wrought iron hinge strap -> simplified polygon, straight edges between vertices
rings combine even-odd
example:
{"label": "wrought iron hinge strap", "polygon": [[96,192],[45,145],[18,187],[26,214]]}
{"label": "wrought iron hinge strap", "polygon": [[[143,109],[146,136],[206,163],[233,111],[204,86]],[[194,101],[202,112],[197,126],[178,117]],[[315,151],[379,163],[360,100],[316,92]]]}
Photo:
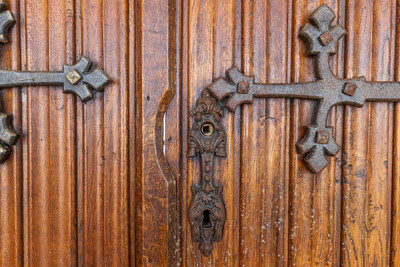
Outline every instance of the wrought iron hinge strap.
{"label": "wrought iron hinge strap", "polygon": [[98,91],[102,91],[109,82],[107,74],[98,68],[91,70],[92,63],[88,58],[84,57],[76,65],[72,66],[64,65],[64,72],[32,72],[12,71],[0,70],[0,88],[7,88],[17,86],[36,86],[43,85],[64,86],[64,93],[73,93],[79,97],[84,102],[90,101],[93,97],[91,89]]}
{"label": "wrought iron hinge strap", "polygon": [[[78,63],[72,66],[65,65],[63,71],[57,72],[37,72],[5,70],[0,70],[0,88],[4,88],[20,86],[55,85],[54,86],[62,85],[64,93],[73,93],[79,97],[84,103],[93,98],[92,90],[101,92],[110,81],[109,77],[105,72],[98,68],[92,68],[92,63],[87,57],[83,57]],[[4,162],[11,153],[11,147],[17,143],[19,136],[11,125],[12,116],[0,112],[0,162]],[[8,31],[15,22],[15,19],[11,12],[7,10],[7,7],[4,1],[0,0],[0,43],[8,43]]]}
{"label": "wrought iron hinge strap", "polygon": [[315,61],[317,81],[312,82],[285,84],[262,84],[254,83],[254,77],[245,75],[234,67],[228,70],[225,78],[221,77],[207,87],[211,95],[220,101],[227,99],[226,107],[233,113],[240,104],[252,104],[254,97],[261,98],[269,98],[274,97],[308,99],[315,100],[319,102],[314,115],[313,124],[306,126],[306,133],[302,141],[297,144],[298,153],[304,154],[304,163],[314,173],[320,173],[328,164],[327,156],[335,156],[341,148],[334,140],[332,128],[327,125],[327,117],[332,107],[341,104],[345,104],[362,107],[366,101],[384,101],[395,102],[400,101],[400,82],[367,82],[364,77],[358,77],[351,79],[342,79],[334,75],[329,66],[329,56],[335,54],[338,40],[347,32],[340,24],[332,26],[331,23],[335,17],[334,13],[327,5],[323,4],[313,12],[310,18],[311,23],[306,23],[300,31],[300,37],[306,42],[308,55],[315,57]]}
{"label": "wrought iron hinge strap", "polygon": [[[318,101],[313,120],[313,124],[306,126],[306,132],[304,137],[297,145],[298,152],[304,155],[303,162],[313,173],[320,173],[328,164],[327,156],[333,157],[339,152],[340,147],[333,138],[333,128],[327,125],[327,116],[333,106],[341,104],[345,104],[362,107],[366,101],[383,101],[396,102],[400,101],[400,82],[367,82],[364,77],[358,77],[351,79],[340,79],[331,70],[329,64],[329,57],[336,53],[338,40],[346,33],[345,29],[339,24],[332,26],[331,24],[335,17],[334,13],[327,5],[323,4],[314,11],[310,18],[310,22],[306,23],[300,31],[300,37],[305,41],[308,55],[315,58],[316,73],[317,81],[311,82],[283,84],[259,83],[254,83],[254,77],[245,75],[234,66],[226,72],[226,78],[220,77],[207,87],[207,91],[203,92],[191,114],[195,117],[195,121],[190,132],[189,155],[193,157],[200,154],[203,159],[206,154],[212,160],[214,155],[224,156],[225,146],[225,131],[219,123],[219,116],[224,115],[218,102],[224,102],[228,110],[232,112],[241,104],[252,104],[254,98],[290,98],[309,99]],[[225,220],[225,208],[222,204],[217,207],[208,203],[223,203],[221,191],[215,188],[204,190],[205,181],[204,174],[213,177],[211,168],[212,164],[201,161],[202,177],[199,185],[195,185],[189,210],[189,221],[192,227],[192,239],[199,244],[201,250],[205,256],[211,255],[212,243],[220,240],[222,236],[222,229],[214,226],[223,227]],[[207,136],[202,131],[204,124],[219,129]],[[223,216],[217,217],[207,217],[208,212],[214,210],[223,210]],[[223,141],[217,151],[216,138],[223,135]],[[216,107],[217,113],[211,111],[210,106]],[[212,224],[203,224],[210,220]]]}

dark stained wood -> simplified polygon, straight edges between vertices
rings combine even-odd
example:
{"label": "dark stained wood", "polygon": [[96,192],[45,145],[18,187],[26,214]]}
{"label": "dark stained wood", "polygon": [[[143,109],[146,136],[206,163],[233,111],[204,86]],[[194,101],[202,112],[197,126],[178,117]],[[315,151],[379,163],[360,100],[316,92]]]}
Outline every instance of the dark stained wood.
{"label": "dark stained wood", "polygon": [[[0,251],[0,265],[5,266],[23,266],[23,222],[21,219],[23,211],[22,208],[22,181],[23,173],[21,161],[22,161],[22,141],[14,148],[14,152],[9,161],[1,166],[0,171]],[[21,92],[20,88],[1,90],[0,95],[2,100],[1,105],[5,113],[14,114],[13,124],[16,129],[21,129],[22,118],[21,97]],[[8,46],[2,48],[2,53],[0,62],[1,68],[9,68],[18,69],[21,67],[20,52],[20,42],[19,25],[15,25],[16,29],[10,33],[10,38],[14,41]],[[9,6],[13,13],[19,12],[20,5],[19,1],[11,1]]]}
{"label": "dark stained wood", "polygon": [[[345,117],[345,133],[351,131],[345,136],[344,151],[344,174],[343,240],[342,259],[347,265],[355,261],[368,265],[382,266],[388,264],[389,258],[391,223],[392,154],[393,122],[392,105],[383,103],[372,103],[360,110],[355,110],[347,106]],[[355,7],[351,1],[347,7],[349,11],[361,8],[367,10],[364,14],[356,12],[349,12],[348,18],[349,24],[348,31],[350,35],[348,46],[349,52],[347,76],[363,75],[374,80],[393,80],[393,65],[392,61],[394,49],[394,33],[392,29],[394,5],[393,1],[385,1],[373,4],[367,1],[356,3]]]}
{"label": "dark stained wood", "polygon": [[[74,143],[74,131],[64,131],[73,125],[73,120],[64,120],[69,116],[75,116],[71,105],[66,96],[54,97],[54,88],[42,87],[40,88],[27,88],[23,95],[23,127],[26,132],[26,137],[24,147],[24,173],[23,182],[24,194],[23,198],[24,206],[24,238],[24,263],[34,266],[52,265],[58,263],[62,265],[76,261],[74,246],[73,241],[76,234],[74,227],[74,202],[75,198],[73,194],[75,178],[74,162],[69,154],[72,147],[67,145]],[[34,2],[24,1],[24,13],[20,14],[26,24],[21,28],[25,31],[24,36],[21,40],[25,45],[26,52],[22,57],[23,69],[32,70],[43,70],[52,69],[57,65],[58,70],[62,65],[62,61],[66,60],[65,31],[68,27],[65,12],[66,6],[58,5],[52,5],[46,2]],[[51,23],[51,18],[56,10],[59,17],[59,24]],[[36,37],[41,35],[46,42]],[[64,109],[73,112],[60,112]],[[57,32],[52,28],[57,26]],[[35,127],[43,124],[45,127]],[[57,52],[57,58],[53,54]],[[61,202],[61,206],[56,205]],[[72,248],[67,247],[71,244]]]}
{"label": "dark stained wood", "polygon": [[[135,244],[138,248],[135,259],[137,265],[152,265],[157,266],[176,265],[179,260],[179,243],[177,218],[177,184],[176,179],[171,172],[164,156],[163,131],[164,114],[175,92],[175,88],[171,82],[175,84],[175,80],[171,76],[170,71],[175,71],[176,63],[169,54],[176,53],[176,45],[170,45],[175,38],[175,27],[169,27],[169,23],[175,21],[176,15],[172,14],[176,8],[174,1],[145,1],[136,3],[137,16],[135,20],[135,61],[137,103],[136,114],[137,124],[136,143],[140,152],[137,157],[136,167],[137,177],[135,182],[136,204],[136,230]],[[151,58],[155,60],[147,60]]]}
{"label": "dark stained wood", "polygon": [[[389,264],[390,250],[390,228],[391,218],[390,213],[391,209],[392,175],[392,149],[391,145],[393,141],[393,104],[389,103],[371,103],[370,120],[368,162],[369,166],[367,199],[369,204],[368,211],[368,260],[367,265],[383,266]],[[387,0],[385,1],[374,2],[373,11],[372,45],[371,66],[371,78],[374,80],[393,80],[393,65],[392,61],[394,49],[394,33],[392,26],[394,19],[395,1]]]}
{"label": "dark stained wood", "polygon": [[[97,96],[94,101],[87,105],[77,104],[83,109],[78,111],[79,118],[78,125],[81,129],[80,138],[82,138],[82,147],[79,147],[79,157],[85,164],[77,171],[81,174],[79,178],[82,182],[82,193],[79,200],[78,205],[81,217],[79,221],[79,228],[82,228],[79,239],[83,240],[82,248],[83,256],[80,260],[80,264],[97,265],[106,265],[106,257],[105,206],[104,196],[106,188],[105,173],[105,165],[106,157],[110,156],[105,154],[105,96],[101,97]],[[100,65],[107,69],[104,65],[104,34],[103,21],[104,17],[103,2],[99,2],[94,0],[83,0],[78,2],[81,9],[79,25],[80,24],[81,37],[77,41],[81,46],[79,52],[88,55],[93,58],[96,58]]]}
{"label": "dark stained wood", "polygon": [[[227,134],[227,138],[232,143],[227,150],[227,157],[217,159],[215,169],[215,177],[222,177],[226,175],[227,179],[220,180],[219,185],[223,187],[223,197],[226,205],[236,207],[227,211],[227,219],[225,223],[225,238],[215,246],[212,257],[216,265],[221,266],[232,266],[238,263],[235,259],[235,246],[239,241],[237,234],[238,229],[236,223],[239,219],[239,206],[235,204],[235,183],[234,164],[230,163],[234,161],[234,148],[233,143],[235,132],[230,130]],[[215,1],[214,5],[213,24],[213,37],[214,41],[213,46],[213,69],[212,74],[214,78],[224,75],[226,69],[226,65],[233,65],[234,59],[234,55],[235,11],[235,0],[223,0],[221,1]],[[225,125],[233,126],[234,120],[234,115],[226,111],[221,121]]]}
{"label": "dark stained wood", "polygon": [[[400,210],[399,212],[400,204],[400,145],[399,141],[400,131],[400,118],[399,113],[400,104],[394,104],[394,108],[393,115],[394,113],[393,126],[394,129],[393,134],[393,165],[392,188],[392,197],[391,228],[390,259],[390,266],[395,266],[400,264]],[[392,37],[395,41],[395,51],[394,58],[392,59],[394,66],[394,76],[395,80],[399,80],[400,76],[400,67],[399,63],[400,49],[400,27],[395,27],[395,35]],[[395,26],[396,25],[400,24],[400,17],[396,16]],[[400,6],[396,4],[396,14],[400,13]]]}
{"label": "dark stained wood", "polygon": [[[266,176],[267,172],[265,164],[267,158],[265,141],[266,133],[266,116],[265,111],[266,103],[266,99],[258,99],[250,106],[246,106],[242,107],[242,136],[241,159],[242,164],[241,169],[240,198],[240,233],[239,261],[242,266],[247,266],[253,264],[261,259],[260,251],[260,247],[264,238],[259,230],[267,226],[262,223],[261,218],[262,207],[261,180]],[[266,46],[265,40],[266,30],[266,5],[265,1],[249,1],[243,3],[243,20],[242,24],[243,70],[246,75],[253,74],[257,76],[256,82],[265,82],[266,78],[265,60]]]}
{"label": "dark stained wood", "polygon": [[[313,102],[302,100],[293,100],[291,104],[291,112],[289,136],[289,148],[290,152],[289,167],[289,246],[288,259],[289,265],[304,266],[311,265],[313,260],[312,256],[314,217],[315,206],[314,199],[315,192],[318,191],[315,187],[315,181],[325,176],[327,169],[318,175],[314,175],[306,170],[302,162],[302,157],[298,155],[296,150],[295,145],[304,133],[304,128],[302,126],[310,123],[314,104]],[[294,82],[310,80],[314,79],[313,61],[303,55],[304,47],[297,34],[298,30],[315,8],[319,5],[318,1],[313,2],[303,1],[293,1],[292,31],[291,72],[291,81]]]}
{"label": "dark stained wood", "polygon": [[[75,103],[75,96],[60,94],[59,88],[50,87],[49,90],[49,114],[48,116],[50,128],[50,157],[49,168],[50,174],[48,178],[50,182],[50,188],[44,188],[49,191],[50,197],[48,201],[51,211],[50,237],[51,247],[50,265],[67,266],[75,265],[77,262],[77,245],[75,241],[77,239],[76,194],[76,173],[75,148],[76,139],[75,124],[76,114]],[[68,1],[53,1],[48,3],[47,7],[49,16],[48,21],[49,56],[48,69],[53,70],[62,69],[64,63],[74,64],[74,50],[75,46],[73,36],[75,28],[74,25],[74,12],[68,16],[67,10],[73,10],[72,2]],[[29,179],[35,180],[34,176]]]}
{"label": "dark stained wood", "polygon": [[[267,155],[277,155],[273,157],[268,157],[265,163],[266,173],[262,186],[262,201],[261,244],[260,248],[261,264],[268,266],[278,266],[287,265],[288,259],[288,220],[286,219],[288,214],[288,180],[289,176],[288,163],[288,159],[289,151],[286,145],[288,141],[286,132],[289,121],[289,100],[281,99],[270,99],[266,101],[265,117],[262,124],[265,124],[266,135],[265,139]],[[267,3],[266,14],[266,28],[271,30],[265,31],[266,45],[266,81],[273,83],[282,83],[289,82],[289,73],[288,66],[290,49],[289,32],[290,27],[289,23],[288,4],[284,5],[279,1],[272,1]],[[280,19],[275,19],[277,15]]]}
{"label": "dark stained wood", "polygon": [[[344,131],[349,133],[344,135],[343,146],[343,213],[342,242],[342,262],[347,265],[357,261],[361,265],[365,265],[367,252],[365,243],[367,231],[366,210],[368,206],[366,197],[367,183],[367,174],[368,168],[366,160],[367,154],[367,130],[369,125],[368,114],[369,104],[362,109],[357,110],[350,107],[345,107],[344,124]],[[355,4],[350,1],[346,4],[347,13],[346,17],[348,24],[346,28],[349,38],[346,43],[347,57],[346,77],[351,77],[362,74],[368,79],[371,77],[369,72],[370,60],[370,30],[372,11],[371,13],[372,6],[369,1],[360,2]],[[354,11],[360,8],[365,8],[365,15]],[[363,25],[362,29],[359,28]]]}
{"label": "dark stained wood", "polygon": [[[127,91],[129,95],[128,102],[128,110],[126,111],[129,117],[128,122],[129,126],[128,131],[128,143],[127,150],[129,151],[128,155],[129,161],[129,172],[128,176],[129,182],[128,188],[129,200],[128,206],[129,210],[129,241],[130,265],[135,267],[136,259],[136,230],[135,226],[136,206],[136,185],[135,183],[137,175],[137,170],[135,166],[137,161],[136,157],[138,150],[136,146],[136,132],[137,134],[136,125],[136,106],[137,108],[136,99],[136,75],[135,64],[137,56],[137,53],[128,52],[129,63],[127,75],[129,75],[128,82],[129,89]],[[128,0],[128,20],[129,26],[128,28],[129,32],[128,34],[129,38],[128,51],[135,51],[138,36],[136,35],[134,30],[137,24],[139,12],[135,12],[138,10],[134,0]]]}
{"label": "dark stained wood", "polygon": [[[238,260],[235,264],[254,266],[295,265],[305,266],[324,265],[350,265],[357,262],[381,266],[388,262],[390,249],[392,182],[393,149],[390,144],[393,138],[392,105],[383,103],[371,104],[368,112],[354,108],[335,107],[330,117],[330,124],[335,127],[336,140],[341,143],[344,138],[344,153],[331,160],[331,165],[321,174],[315,176],[305,169],[294,147],[302,135],[305,123],[310,122],[315,103],[310,101],[272,99],[274,100],[257,100],[253,106],[245,106],[242,113],[234,115],[243,122],[240,131],[236,130],[237,124],[225,123],[228,136],[228,151],[235,151],[235,147],[240,146],[240,161],[234,160],[232,164],[240,164],[240,180],[232,179],[229,171],[225,171],[221,184],[234,181],[239,189],[240,216],[239,221]],[[313,61],[304,56],[304,46],[297,36],[298,29],[308,18],[311,13],[323,1],[289,1],[284,5],[275,5],[273,1],[244,1],[235,7],[241,10],[234,20],[242,26],[235,30],[235,36],[241,36],[241,62],[242,70],[247,74],[255,74],[259,81],[271,80],[277,82],[314,80]],[[366,75],[370,80],[393,80],[394,32],[394,2],[367,3],[363,10],[361,2],[327,1],[337,15],[336,20],[343,24],[348,23],[349,36],[346,43],[342,40],[339,46],[338,55],[331,60],[331,66],[338,76]],[[208,50],[211,38],[213,50],[228,38],[220,39],[214,13],[210,14],[210,3],[199,7],[196,0],[183,11],[188,13],[188,44],[184,43],[183,59],[190,58],[188,74],[202,75],[210,60],[217,63],[224,58],[223,53],[216,56]],[[223,265],[220,260],[225,250],[218,251],[218,257],[202,258],[187,234],[183,244],[189,254],[185,260],[189,265],[198,264]],[[199,166],[189,164],[188,188],[199,174]],[[198,95],[203,87],[190,88],[187,96]],[[357,164],[361,164],[359,170],[365,173],[365,179],[351,169]],[[190,199],[190,190],[184,190],[183,206]],[[189,76],[188,80],[195,81],[195,85],[204,84],[204,80],[198,81],[198,77]],[[228,195],[227,208],[236,209],[235,201],[231,203]],[[354,235],[358,246],[349,250]],[[237,133],[242,142],[234,142]],[[225,238],[231,239],[228,227]],[[233,44],[236,48],[239,41],[236,37]],[[209,81],[208,72],[202,77]],[[359,181],[362,185],[348,186]],[[190,100],[189,107],[193,106],[194,100]],[[209,26],[212,20],[214,30]],[[353,64],[352,57],[358,60]],[[291,72],[286,72],[286,65]],[[228,19],[225,28],[229,27]]]}
{"label": "dark stained wood", "polygon": [[[188,68],[186,71],[187,79],[187,85],[185,88],[188,92],[186,93],[188,106],[190,110],[194,105],[201,92],[213,78],[213,71],[214,33],[215,27],[213,26],[215,17],[215,2],[211,0],[199,1],[195,0],[191,0],[187,2],[187,9],[188,45],[182,49],[187,49],[188,57],[187,61],[182,64]],[[213,261],[217,260],[213,255],[208,258],[203,257],[196,245],[191,242],[190,227],[185,217],[184,226],[185,235],[183,238],[188,240],[187,249],[182,250],[187,254],[186,262],[190,266],[201,266],[206,265]],[[199,182],[200,168],[198,159],[188,159],[188,173],[181,192],[186,192],[186,196],[182,203],[189,203],[191,196],[190,185]],[[215,244],[214,253],[217,251],[220,244]],[[183,214],[186,215],[185,211],[187,207],[183,208]],[[201,53],[193,53],[193,51],[201,51]],[[188,111],[185,116],[188,120]]]}
{"label": "dark stained wood", "polygon": [[[105,160],[104,164],[105,168],[104,186],[105,220],[105,265],[110,266],[125,266],[129,265],[129,208],[128,204],[129,200],[129,152],[128,147],[129,141],[128,137],[129,129],[129,105],[128,82],[129,78],[128,73],[129,54],[128,45],[128,6],[126,1],[105,0],[103,3],[103,14],[104,27],[103,31],[104,45],[104,66],[114,66],[108,72],[114,82],[104,94],[104,116]],[[106,38],[115,34],[120,38]]]}
{"label": "dark stained wood", "polygon": [[113,83],[86,105],[71,95],[62,94],[60,87],[13,88],[0,91],[2,109],[14,116],[13,125],[23,135],[9,161],[0,166],[0,266],[348,266],[400,266],[400,142],[400,104],[370,103],[361,108],[343,106],[333,107],[329,121],[342,150],[322,173],[314,175],[304,165],[294,146],[304,134],[304,125],[311,123],[314,101],[277,99],[255,99],[253,106],[245,105],[232,114],[226,111],[222,120],[227,134],[227,157],[215,159],[215,175],[222,190],[228,216],[222,242],[215,243],[212,256],[205,258],[191,238],[187,214],[191,193],[190,186],[200,179],[200,163],[198,158],[187,158],[187,135],[192,123],[189,113],[203,89],[234,64],[246,74],[255,75],[257,82],[287,82],[310,81],[315,79],[312,59],[305,56],[304,44],[298,37],[299,29],[320,4],[327,3],[337,15],[335,21],[345,25],[348,34],[339,44],[338,54],[331,58],[331,68],[340,77],[366,76],[368,80],[399,80],[399,8],[395,0],[370,1],[330,0],[325,1],[289,0],[219,0],[139,0],[6,0],[19,22],[11,30],[10,44],[2,45],[1,68],[32,70],[59,70],[63,64],[76,62],[82,54],[89,56],[112,77]]}

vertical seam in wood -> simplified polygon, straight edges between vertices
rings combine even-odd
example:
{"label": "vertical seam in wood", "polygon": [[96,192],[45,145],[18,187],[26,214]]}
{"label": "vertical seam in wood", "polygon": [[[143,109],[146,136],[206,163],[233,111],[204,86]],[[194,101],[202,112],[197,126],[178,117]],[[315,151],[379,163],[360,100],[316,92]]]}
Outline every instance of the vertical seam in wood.
{"label": "vertical seam in wood", "polygon": [[180,256],[178,263],[180,264],[182,263],[183,255],[186,251],[183,246],[184,242],[183,241],[184,237],[183,230],[183,217],[186,214],[182,214],[183,209],[184,211],[183,205],[185,205],[183,198],[183,181],[184,173],[183,175],[184,162],[184,158],[183,148],[186,146],[183,142],[183,133],[186,133],[183,128],[182,117],[183,119],[183,77],[182,79],[183,71],[183,53],[184,45],[183,38],[184,16],[184,4],[182,0],[179,0],[179,19],[176,21],[179,21],[179,28],[178,26],[179,34],[179,39],[178,51],[179,53],[177,58],[178,64],[177,78],[179,86],[177,92],[177,96],[179,96],[179,100],[178,104],[179,108],[178,118],[180,119],[180,125],[181,125],[179,133],[181,138],[179,144],[180,148],[179,165],[180,175],[177,175],[178,193],[178,199],[179,207],[178,205],[179,219],[179,227],[178,231],[180,238],[180,247],[179,245],[180,252],[179,256]]}
{"label": "vertical seam in wood", "polygon": [[[105,128],[105,98],[107,93],[105,93],[101,100],[101,121],[102,119],[101,136],[102,140],[101,157],[102,162],[101,166],[101,176],[100,178],[102,182],[101,192],[99,192],[102,197],[101,201],[103,206],[101,211],[102,221],[103,225],[102,226],[103,231],[102,236],[102,242],[103,252],[102,259],[103,263],[107,265],[109,262],[109,252],[106,246],[107,242],[107,231],[106,214],[107,214],[106,210],[107,208],[104,202],[107,190],[106,181],[106,174],[105,167],[107,160],[106,153],[105,155],[106,149],[106,143],[105,139],[106,135]],[[106,51],[104,35],[105,30],[104,19],[104,0],[100,0],[100,7],[101,13],[100,18],[100,22],[102,26],[100,28],[101,52],[101,56],[102,66],[106,65],[105,64],[105,57]]]}
{"label": "vertical seam in wood", "polygon": [[[366,257],[364,257],[365,262],[363,263],[368,266],[369,260],[369,249],[368,251],[369,243],[370,230],[369,223],[369,219],[370,211],[369,213],[370,199],[370,192],[369,177],[371,172],[373,174],[372,168],[367,161],[367,175],[365,195],[366,195],[364,199],[365,203],[365,213],[366,233],[366,237],[364,240],[364,244],[366,248]],[[374,1],[372,5],[372,18],[370,21],[371,25],[371,29],[369,38],[372,43],[370,48],[371,50],[369,54],[370,59],[369,60],[370,64],[369,65],[369,77],[371,77],[371,80],[376,80],[375,74],[376,72],[376,63],[372,61],[374,56],[373,55],[376,43],[372,41],[375,34],[375,26],[374,28],[375,22],[376,2]],[[372,118],[371,118],[374,107],[374,103],[368,103],[367,106],[368,118],[367,116],[368,121],[367,132],[367,137],[366,147],[367,145],[366,154],[366,158],[370,154],[371,140],[371,129],[372,125],[371,124]]]}
{"label": "vertical seam in wood", "polygon": [[[391,248],[391,236],[392,232],[391,228],[392,224],[392,218],[391,214],[392,208],[392,202],[393,196],[392,192],[393,172],[393,150],[394,124],[394,103],[388,103],[388,112],[387,123],[388,127],[387,138],[388,142],[387,143],[388,148],[387,153],[388,162],[387,169],[388,176],[387,189],[387,203],[388,207],[387,212],[387,227],[386,240],[387,249],[385,257],[386,257],[386,263],[389,267],[390,262]],[[389,62],[388,60],[389,68],[388,66],[389,72],[388,74],[389,80],[393,80],[393,74],[392,65],[394,53],[393,54],[394,48],[393,50],[395,39],[393,36],[393,12],[393,8],[395,1],[391,0],[390,3],[390,22],[389,49],[388,54]]]}
{"label": "vertical seam in wood", "polygon": [[[392,180],[391,193],[392,197],[391,202],[391,207],[389,215],[391,218],[390,232],[391,232],[390,236],[389,259],[388,265],[392,266],[394,262],[393,256],[394,258],[395,251],[393,251],[393,216],[394,212],[393,207],[395,206],[393,202],[395,197],[393,197],[396,192],[398,193],[398,188],[393,184],[395,180],[394,181],[394,176],[396,176],[396,180],[398,180],[398,168],[397,163],[392,165]],[[399,81],[399,62],[398,58],[399,52],[398,42],[399,38],[399,31],[397,30],[398,14],[399,9],[398,5],[398,1],[394,1],[395,10],[394,31],[395,36],[394,37],[394,70],[393,76],[395,81]],[[395,102],[393,110],[393,124],[394,126],[392,130],[393,132],[393,140],[396,140],[398,137],[395,124],[398,119],[399,104]],[[393,142],[392,158],[398,160],[398,157],[396,157],[396,149],[398,146],[398,142]],[[398,223],[396,221],[396,226]]]}
{"label": "vertical seam in wood", "polygon": [[[122,99],[122,116],[123,126],[121,130],[123,138],[123,142],[122,143],[123,149],[121,153],[121,157],[124,158],[123,172],[121,175],[124,180],[125,189],[123,193],[126,204],[124,212],[125,221],[123,234],[125,235],[126,247],[123,249],[127,249],[126,262],[130,267],[132,265],[131,256],[131,225],[130,208],[131,210],[130,201],[131,186],[130,179],[130,142],[130,129],[129,125],[130,121],[130,90],[126,89],[124,92]],[[124,71],[125,79],[125,87],[128,88],[131,82],[130,71],[130,60],[131,56],[129,47],[130,33],[131,26],[129,16],[129,0],[124,0],[122,6],[122,13],[124,18],[123,22],[126,27],[121,27],[125,37],[124,43],[125,65]]]}
{"label": "vertical seam in wood", "polygon": [[[285,122],[285,152],[284,156],[285,168],[285,215],[286,219],[285,222],[285,239],[286,243],[284,247],[284,254],[285,258],[284,263],[283,261],[284,266],[289,266],[290,234],[289,235],[290,217],[290,177],[290,168],[291,164],[290,151],[290,134],[292,130],[290,122],[291,120],[291,113],[292,99],[286,99]],[[287,7],[286,11],[287,17],[286,36],[287,34],[286,51],[286,82],[291,82],[291,70],[292,48],[292,20],[293,4],[292,0],[287,1]]]}
{"label": "vertical seam in wood", "polygon": [[[132,216],[132,212],[134,215],[134,206],[132,202],[132,195],[136,195],[134,189],[132,186],[132,176],[131,172],[135,172],[135,168],[131,168],[130,164],[132,157],[136,159],[135,150],[131,151],[131,146],[136,142],[132,142],[131,138],[131,133],[134,130],[130,128],[136,126],[131,124],[131,112],[133,112],[130,103],[134,103],[134,98],[130,90],[126,90],[126,104],[125,102],[127,117],[126,125],[127,127],[126,135],[127,156],[126,160],[127,182],[127,194],[128,224],[127,228],[128,240],[128,262],[129,266],[134,266],[134,254],[133,248],[135,247],[134,240],[134,235],[131,234],[134,229],[132,223],[134,223],[134,216]],[[134,24],[134,20],[135,19],[131,20],[130,13],[132,6],[130,0],[126,0],[126,7],[125,14],[126,18],[125,22],[127,26],[126,33],[126,48],[127,68],[125,72],[127,76],[126,84],[129,88],[134,78],[130,75],[132,71],[131,66],[132,55],[135,51],[131,52],[131,31],[134,30],[134,25],[130,25],[132,21]]]}

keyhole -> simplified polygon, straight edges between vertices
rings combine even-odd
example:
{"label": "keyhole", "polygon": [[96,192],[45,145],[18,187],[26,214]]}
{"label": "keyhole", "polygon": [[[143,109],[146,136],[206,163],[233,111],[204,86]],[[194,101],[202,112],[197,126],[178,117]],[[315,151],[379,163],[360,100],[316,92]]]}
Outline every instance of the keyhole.
{"label": "keyhole", "polygon": [[211,220],[211,211],[209,210],[204,210],[203,213],[203,218],[202,227],[205,228],[210,228],[212,227]]}
{"label": "keyhole", "polygon": [[214,131],[214,127],[213,126],[211,123],[204,123],[201,128],[201,131],[203,135],[208,136],[212,135]]}

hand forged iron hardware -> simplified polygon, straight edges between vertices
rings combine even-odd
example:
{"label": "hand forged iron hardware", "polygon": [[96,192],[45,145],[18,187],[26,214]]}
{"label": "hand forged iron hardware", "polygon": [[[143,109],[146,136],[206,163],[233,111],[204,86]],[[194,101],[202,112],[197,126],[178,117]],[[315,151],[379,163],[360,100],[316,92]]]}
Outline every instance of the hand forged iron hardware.
{"label": "hand forged iron hardware", "polygon": [[[98,92],[103,91],[104,87],[110,82],[108,75],[102,70],[98,68],[92,68],[92,63],[87,57],[83,57],[78,63],[72,66],[65,65],[63,72],[27,72],[8,70],[0,70],[0,88],[6,88],[18,86],[59,85],[63,85],[63,93],[73,93],[79,97],[83,102],[87,102],[93,98],[92,89]],[[0,112],[0,163],[4,162],[9,156],[11,152],[11,146],[17,143],[19,136],[10,124],[11,120],[11,116]],[[9,30],[16,21],[12,13],[8,10],[4,1],[0,0],[0,43],[8,43]]]}
{"label": "hand forged iron hardware", "polygon": [[[346,33],[344,27],[339,24],[332,26],[332,22],[335,17],[334,13],[327,5],[323,4],[314,11],[309,20],[301,29],[299,35],[306,44],[308,56],[315,57],[317,81],[300,83],[279,84],[271,83],[254,83],[254,76],[246,76],[234,66],[226,72],[227,79],[220,77],[210,85],[203,92],[191,114],[195,118],[195,122],[190,132],[189,141],[189,156],[201,155],[201,183],[192,187],[192,197],[189,208],[189,221],[191,225],[192,237],[194,241],[200,244],[200,249],[205,256],[210,255],[213,242],[220,241],[222,235],[226,212],[221,195],[222,187],[216,187],[213,183],[213,156],[225,156],[225,131],[219,123],[219,116],[223,115],[222,106],[225,105],[232,113],[240,104],[252,104],[254,98],[293,98],[317,100],[318,104],[314,114],[313,124],[306,126],[306,132],[303,138],[297,145],[298,153],[304,155],[303,162],[314,173],[320,173],[328,164],[327,156],[333,157],[339,152],[340,147],[333,138],[333,128],[327,125],[327,117],[332,107],[341,104],[345,104],[362,107],[366,101],[381,101],[396,102],[400,101],[400,82],[367,82],[364,77],[358,77],[351,79],[342,79],[334,75],[329,66],[329,57],[336,53],[338,40]],[[201,132],[203,128],[210,129],[208,123],[215,129],[208,136]]]}
{"label": "hand forged iron hardware", "polygon": [[199,152],[201,156],[201,183],[191,186],[192,194],[192,198],[189,205],[189,222],[191,226],[192,238],[194,241],[200,244],[200,249],[205,256],[209,256],[213,248],[213,242],[221,241],[223,228],[226,218],[226,212],[224,203],[222,197],[222,188],[214,184],[213,173],[214,156],[222,157],[226,157],[226,148],[225,143],[226,135],[224,130],[220,123],[220,119],[223,115],[223,111],[221,107],[214,98],[210,96],[205,89],[196,103],[196,107],[191,111],[191,115],[195,120],[189,135],[189,157],[195,157]]}

